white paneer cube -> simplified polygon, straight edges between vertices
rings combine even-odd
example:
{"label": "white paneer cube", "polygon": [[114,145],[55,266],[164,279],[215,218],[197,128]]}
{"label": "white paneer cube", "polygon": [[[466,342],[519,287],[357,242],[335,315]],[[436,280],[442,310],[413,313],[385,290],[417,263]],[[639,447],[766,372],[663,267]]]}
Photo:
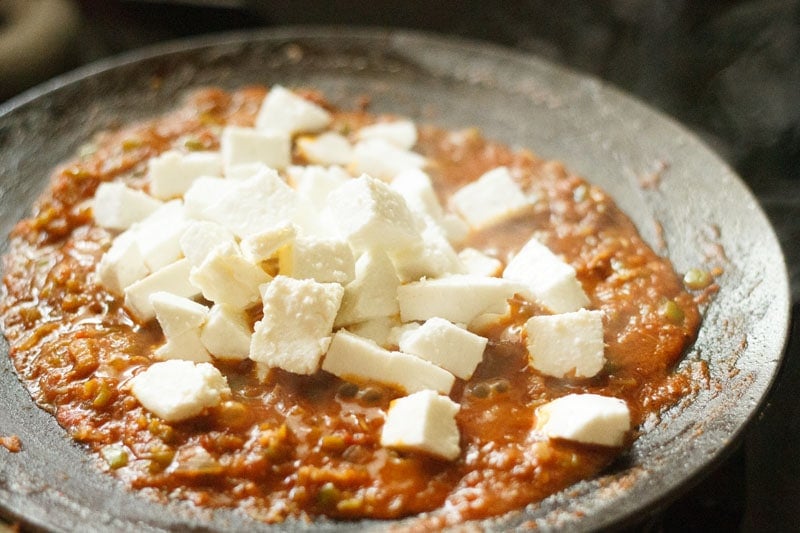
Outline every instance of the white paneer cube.
{"label": "white paneer cube", "polygon": [[521,189],[513,179],[506,167],[499,167],[485,173],[475,181],[463,187],[451,196],[450,202],[455,211],[465,219],[473,229],[480,230],[510,219],[532,208],[533,202]]}
{"label": "white paneer cube", "polygon": [[207,408],[219,405],[223,397],[230,394],[230,389],[224,376],[210,363],[197,363],[181,360],[170,360],[155,363],[131,379],[131,391],[143,407],[168,422],[178,422],[199,415]]}
{"label": "white paneer cube", "polygon": [[556,313],[572,312],[589,304],[589,300],[576,276],[574,268],[563,261],[535,238],[531,238],[508,264],[503,273],[503,278],[517,281],[524,284],[526,288],[520,293],[526,298],[539,303]]}
{"label": "white paneer cube", "polygon": [[349,141],[343,136],[335,132],[326,132],[317,136],[303,136],[297,139],[297,145],[299,153],[311,164],[326,165],[346,165],[352,160],[353,154],[353,149]]}
{"label": "white paneer cube", "polygon": [[503,266],[501,261],[482,252],[476,249],[467,247],[461,250],[458,255],[468,274],[479,276],[494,277],[500,274]]}
{"label": "white paneer cube", "polygon": [[435,365],[416,356],[400,352],[392,352],[381,347],[371,340],[359,337],[345,330],[339,330],[333,337],[322,364],[322,369],[346,380],[358,382],[375,381],[394,387],[409,393],[430,389],[448,395],[456,379],[451,373]]}
{"label": "white paneer cube", "polygon": [[328,195],[326,211],[328,218],[338,231],[341,237],[347,239],[358,252],[374,248],[382,248],[386,250],[396,250],[410,247],[417,243],[421,238],[414,216],[401,196],[384,183],[367,175],[347,181]]}
{"label": "white paneer cube", "polygon": [[520,291],[521,287],[518,283],[502,279],[468,275],[454,275],[443,278],[435,279],[426,279],[400,286],[398,290],[398,299],[402,321],[407,322],[438,317],[446,319],[452,322],[468,324],[477,316],[486,313],[506,313],[508,306],[507,301]]}
{"label": "white paneer cube", "polygon": [[166,199],[174,198],[184,194],[191,185],[194,180],[201,176],[214,176],[218,177],[222,175],[222,158],[219,152],[202,151],[184,154],[172,150],[163,153],[159,156],[149,161],[148,173],[150,181],[150,192],[155,198]]}
{"label": "white paneer cube", "polygon": [[96,273],[99,283],[112,293],[118,296],[123,295],[125,288],[146,276],[149,272],[138,246],[133,232],[126,231],[115,238],[107,252],[102,257],[97,267]]}
{"label": "white paneer cube", "polygon": [[456,459],[460,454],[460,434],[455,417],[461,407],[448,397],[426,389],[392,401],[386,416],[380,440],[382,446],[408,452],[423,453],[441,459],[451,461]]}
{"label": "white paneer cube", "polygon": [[283,276],[278,276],[262,288],[262,296],[264,316],[255,326],[250,348],[250,358],[271,368],[279,368],[298,374],[312,374],[318,369],[320,360],[330,341],[334,319],[341,303],[344,290],[338,283],[319,283],[313,280],[299,280]]}
{"label": "white paneer cube", "polygon": [[469,379],[482,359],[488,340],[442,318],[435,317],[428,320],[419,327],[405,333],[398,338],[400,350],[406,353],[414,354],[447,370],[457,377],[465,380]]}
{"label": "white paneer cube", "polygon": [[230,360],[245,360],[249,354],[252,332],[246,316],[243,312],[229,306],[217,304],[210,309],[205,325],[202,330],[200,338],[206,349],[217,359]]}
{"label": "white paneer cube", "polygon": [[555,315],[534,316],[527,321],[524,327],[527,337],[527,347],[531,366],[543,374],[558,377],[574,376],[579,378],[594,377],[605,365],[602,312],[598,310],[580,310],[574,312]]}
{"label": "white paneer cube", "polygon": [[391,253],[391,258],[394,263],[401,281],[405,282],[417,280],[423,277],[440,277],[450,274],[459,274],[464,272],[464,267],[455,251],[440,227],[428,218],[423,223],[421,234],[422,239],[410,247],[396,250]]}
{"label": "white paneer cube", "polygon": [[154,356],[159,359],[164,360],[174,360],[176,359],[197,362],[208,362],[212,360],[209,353],[201,341],[199,330],[191,330],[180,334],[167,338],[166,343],[158,348],[154,352]]}
{"label": "white paneer cube", "polygon": [[631,430],[631,418],[629,409],[623,399],[593,394],[570,394],[540,406],[536,411],[536,420],[535,427],[550,438],[563,439],[589,444],[616,447],[623,446],[626,434]]}
{"label": "white paneer cube", "polygon": [[209,310],[206,306],[187,298],[163,291],[159,291],[150,295],[149,300],[154,310],[160,326],[166,337],[176,337],[181,334],[193,330],[199,333],[203,325],[207,321]]}
{"label": "white paneer cube", "polygon": [[300,209],[300,200],[295,191],[285,183],[275,171],[269,170],[244,180],[230,181],[228,188],[209,201],[198,217],[222,224],[240,238],[271,229],[286,222],[294,222]]}
{"label": "white paneer cube", "polygon": [[[226,194],[233,186],[233,180],[211,177],[200,177],[194,181],[184,195],[183,199],[186,216],[190,218],[203,220],[206,219],[206,212],[211,206],[215,205],[219,198]],[[259,166],[259,168],[266,169],[267,167]]]}
{"label": "white paneer cube", "polygon": [[259,286],[269,281],[271,277],[261,267],[246,260],[241,254],[237,248],[225,247],[217,247],[212,250],[200,265],[192,268],[190,276],[190,282],[201,291],[205,298],[217,304],[225,304],[241,310],[248,308],[259,301],[260,297]]}
{"label": "white paneer cube", "polygon": [[93,201],[93,214],[96,225],[115,230],[125,230],[135,223],[147,217],[162,205],[160,201],[141,191],[133,189],[119,182],[106,182],[100,184],[96,191]]}
{"label": "white paneer cube", "polygon": [[224,226],[213,222],[205,221],[193,221],[189,223],[179,239],[180,246],[184,256],[188,259],[192,266],[198,266],[204,262],[207,257],[215,248],[222,247],[229,249],[236,248],[236,240],[234,234]]}
{"label": "white paneer cube", "polygon": [[441,220],[444,215],[444,212],[438,198],[429,175],[418,168],[414,168],[397,174],[389,185],[401,195],[412,210],[430,217],[437,221]]}
{"label": "white paneer cube", "polygon": [[346,285],[342,304],[335,322],[336,326],[355,324],[374,318],[392,316],[398,314],[397,289],[400,283],[393,264],[385,252],[379,249],[373,249],[365,252],[357,260],[355,266],[355,279]]}
{"label": "white paneer cube", "polygon": [[268,167],[279,170],[286,168],[291,162],[291,140],[289,135],[284,131],[269,129],[258,129],[235,126],[226,126],[221,133],[220,146],[223,164],[226,169],[238,165],[252,163],[262,163]]}
{"label": "white paneer cube", "polygon": [[261,173],[270,171],[270,167],[260,162],[252,162],[250,163],[244,163],[232,165],[224,169],[224,177],[229,180],[244,180]]}
{"label": "white paneer cube", "polygon": [[332,120],[331,114],[318,105],[279,85],[275,85],[270,89],[261,106],[255,121],[256,129],[272,129],[284,132],[290,136],[300,132],[314,132],[326,128]]}
{"label": "white paneer cube", "polygon": [[241,240],[240,245],[242,253],[247,260],[253,263],[257,263],[268,260],[274,257],[282,247],[292,244],[296,238],[297,232],[296,226],[292,222],[284,221],[270,228],[268,228],[260,232],[249,235]]}
{"label": "white paneer cube", "polygon": [[417,143],[417,129],[415,123],[406,119],[400,119],[391,121],[377,123],[362,127],[356,132],[356,136],[359,140],[376,139],[381,139],[390,143],[402,149],[409,150]]}
{"label": "white paneer cube", "polygon": [[414,152],[400,148],[382,139],[375,138],[358,142],[354,147],[350,169],[354,175],[367,174],[384,181],[390,181],[401,172],[424,167],[427,163],[424,157]]}
{"label": "white paneer cube", "polygon": [[353,280],[355,276],[355,260],[351,249],[347,242],[340,240],[305,238],[301,237],[294,240],[291,244],[280,249],[279,254],[279,273],[298,279],[313,279],[319,282],[335,282],[344,285]]}
{"label": "white paneer cube", "polygon": [[125,289],[125,305],[132,315],[141,322],[145,322],[155,317],[155,311],[150,301],[150,296],[157,292],[166,292],[192,299],[200,295],[200,291],[189,281],[191,265],[185,258],[166,266],[133,283]]}
{"label": "white paneer cube", "polygon": [[384,316],[366,320],[355,324],[348,325],[346,329],[355,335],[368,339],[385,348],[391,346],[390,338],[392,330],[400,325],[399,319],[395,316]]}
{"label": "white paneer cube", "polygon": [[400,323],[390,331],[387,341],[390,345],[395,346],[399,348],[402,339],[417,330],[422,324],[415,322],[404,323]]}
{"label": "white paneer cube", "polygon": [[327,168],[320,166],[313,165],[311,166],[290,166],[287,171],[291,183],[298,194],[310,201],[316,210],[321,211],[325,207],[328,196],[333,190],[351,179],[350,175],[340,167],[332,166]]}
{"label": "white paneer cube", "polygon": [[173,200],[162,205],[147,217],[132,227],[139,249],[146,264],[150,271],[155,271],[181,258],[180,238],[189,223],[181,200]]}

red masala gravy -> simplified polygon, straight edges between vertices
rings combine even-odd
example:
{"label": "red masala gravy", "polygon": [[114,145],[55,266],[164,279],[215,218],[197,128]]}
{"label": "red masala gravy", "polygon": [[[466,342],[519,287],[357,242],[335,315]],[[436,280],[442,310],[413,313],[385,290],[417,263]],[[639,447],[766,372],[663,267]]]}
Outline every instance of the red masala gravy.
{"label": "red masala gravy", "polygon": [[[532,304],[514,300],[510,317],[487,332],[490,340],[483,361],[469,382],[458,380],[450,396],[462,406],[457,416],[462,452],[456,461],[446,462],[383,448],[378,441],[388,403],[402,393],[379,384],[353,385],[321,371],[309,377],[274,370],[265,384],[256,380],[252,362],[216,363],[229,380],[233,398],[191,420],[169,424],[144,410],[123,384],[154,361],[151,354],[164,338],[157,323],[137,324],[117,299],[93,282],[92,272],[114,235],[94,225],[88,201],[100,182],[117,179],[143,189],[148,159],[166,150],[217,149],[221,124],[252,125],[266,89],[249,88],[231,93],[210,89],[196,92],[181,109],[158,119],[99,136],[92,151],[59,167],[30,217],[18,223],[11,235],[10,251],[4,258],[4,289],[0,317],[15,367],[38,404],[53,412],[68,434],[105,458],[103,465],[130,486],[154,496],[184,498],[203,506],[239,507],[261,520],[278,521],[290,516],[393,519],[424,512],[439,526],[498,515],[543,498],[604,469],[622,451],[547,439],[532,430],[534,408],[566,393],[589,392],[626,399],[635,425],[671,405],[698,385],[672,369],[695,337],[701,318],[696,304],[666,260],[656,255],[643,241],[632,224],[603,191],[567,171],[563,165],[482,138],[475,129],[453,132],[422,126],[416,150],[434,162],[427,168],[443,204],[454,191],[492,168],[505,164],[525,190],[540,195],[533,212],[469,236],[465,244],[506,260],[534,234],[574,267],[593,308],[603,310],[607,365],[596,377],[584,380],[547,378],[530,369],[520,331],[527,317],[546,312]],[[342,112],[330,109],[335,115],[333,128],[345,134],[376,119],[366,111]],[[318,94],[305,91],[304,95],[327,106]]]}

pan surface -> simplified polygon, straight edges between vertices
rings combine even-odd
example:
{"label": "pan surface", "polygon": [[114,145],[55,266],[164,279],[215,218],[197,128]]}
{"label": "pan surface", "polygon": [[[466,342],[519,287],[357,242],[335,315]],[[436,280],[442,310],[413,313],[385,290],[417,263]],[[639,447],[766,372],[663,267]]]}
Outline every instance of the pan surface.
{"label": "pan surface", "polygon": [[[720,289],[707,310],[699,338],[681,365],[708,364],[708,383],[694,397],[648,422],[631,450],[602,477],[583,482],[530,507],[478,525],[490,531],[536,526],[543,529],[592,530],[639,520],[666,503],[718,462],[754,416],[777,371],[787,334],[789,299],[785,266],[777,240],[756,200],[733,172],[690,133],[667,118],[602,83],[528,56],[489,45],[402,31],[292,28],[208,37],[161,46],[93,65],[56,79],[0,106],[0,229],[4,236],[46,186],[52,167],[74,154],[81,144],[99,131],[157,115],[177,106],[190,89],[211,85],[231,89],[252,83],[318,87],[338,106],[353,107],[361,95],[370,95],[374,112],[394,112],[449,128],[479,127],[487,137],[534,150],[541,157],[563,160],[569,168],[608,191],[656,250],[670,258],[678,272],[714,261],[723,265]],[[384,530],[387,523],[290,522],[272,528],[231,510],[200,510],[185,502],[157,503],[124,488],[121,483],[97,469],[93,458],[67,436],[51,415],[36,407],[14,373],[4,344],[0,356],[0,436],[18,435],[23,449],[13,454],[0,447],[0,515],[52,531],[275,530]],[[642,179],[656,174],[658,186],[642,186]]]}

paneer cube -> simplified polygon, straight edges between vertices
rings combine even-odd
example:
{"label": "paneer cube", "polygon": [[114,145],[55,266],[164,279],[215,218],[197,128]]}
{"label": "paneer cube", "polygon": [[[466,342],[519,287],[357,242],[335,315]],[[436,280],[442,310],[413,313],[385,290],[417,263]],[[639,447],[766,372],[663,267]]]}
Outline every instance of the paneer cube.
{"label": "paneer cube", "polygon": [[544,374],[557,377],[565,377],[571,375],[580,378],[592,377],[602,370],[605,363],[604,350],[602,310],[580,310],[575,312],[553,315],[534,316],[527,321],[524,327],[527,337],[527,346],[531,366]]}
{"label": "paneer cube", "polygon": [[147,217],[130,228],[135,236],[139,249],[146,264],[150,271],[155,271],[181,258],[180,238],[189,223],[182,202],[178,200],[173,200],[162,205]]}
{"label": "paneer cube", "polygon": [[280,249],[279,254],[279,270],[281,274],[299,279],[314,279],[319,282],[335,282],[344,285],[353,280],[355,276],[355,260],[351,249],[347,242],[341,240],[306,238],[301,237],[296,239],[290,244]]}
{"label": "paneer cube", "polygon": [[391,258],[402,282],[414,281],[424,277],[438,278],[450,274],[458,274],[463,273],[464,267],[442,229],[434,222],[429,219],[422,222],[421,240],[406,248],[398,249],[391,252]]}
{"label": "paneer cube", "polygon": [[351,179],[350,175],[340,167],[336,166],[326,167],[313,166],[290,166],[287,170],[291,184],[300,196],[309,200],[316,210],[321,211],[326,205],[328,195],[338,187]]}
{"label": "paneer cube", "polygon": [[277,130],[285,133],[290,136],[302,132],[314,132],[323,129],[329,125],[332,119],[331,115],[320,106],[279,85],[273,85],[262,103],[255,121],[256,128]]}
{"label": "paneer cube", "polygon": [[237,309],[223,304],[215,304],[208,313],[208,317],[202,330],[200,338],[206,349],[217,359],[230,360],[243,360],[248,358],[252,332],[245,313]]}
{"label": "paneer cube", "polygon": [[386,317],[396,315],[399,311],[397,292],[400,282],[393,265],[386,253],[379,249],[365,251],[358,259],[355,265],[355,279],[346,285],[342,304],[335,322],[336,326],[353,324],[380,317]]}
{"label": "paneer cube", "polygon": [[435,317],[428,320],[419,327],[399,337],[399,347],[401,351],[416,355],[441,367],[458,377],[465,380],[469,379],[482,359],[488,340],[442,318]]}
{"label": "paneer cube", "polygon": [[338,283],[320,283],[313,280],[299,280],[283,276],[278,276],[262,287],[262,296],[264,316],[256,325],[252,337],[249,357],[256,362],[263,363],[270,368],[279,368],[298,374],[312,374],[318,369],[320,360],[330,341],[334,319],[341,303],[344,290]]}
{"label": "paneer cube", "polygon": [[539,303],[556,313],[561,313],[575,311],[589,304],[589,300],[576,276],[574,268],[560,259],[535,238],[531,238],[508,264],[503,273],[503,278],[516,281],[525,284],[525,289],[520,293],[526,298]]}
{"label": "paneer cube", "polygon": [[107,182],[99,184],[93,200],[93,216],[97,225],[106,228],[116,230],[123,230],[127,229],[137,222],[147,217],[161,206],[163,203],[141,191],[130,188],[120,182]]}
{"label": "paneer cube", "polygon": [[569,440],[589,444],[613,447],[623,446],[626,434],[631,430],[631,417],[626,402],[622,399],[594,394],[570,394],[540,406],[536,411],[535,427],[551,438]]}
{"label": "paneer cube", "polygon": [[400,352],[391,352],[379,346],[371,340],[359,337],[345,330],[339,330],[334,335],[322,364],[322,369],[348,381],[359,382],[376,381],[399,389],[409,393],[430,389],[448,395],[456,379],[451,373],[435,365],[416,356]]}
{"label": "paneer cube", "polygon": [[349,168],[354,175],[366,174],[387,182],[392,180],[395,176],[404,171],[425,167],[426,161],[424,157],[414,152],[400,148],[393,144],[382,139],[375,138],[358,142],[354,147],[352,163]]}
{"label": "paneer cube", "polygon": [[115,238],[107,252],[102,257],[97,267],[96,273],[99,283],[112,293],[118,296],[123,295],[126,288],[135,282],[145,277],[149,272],[137,243],[133,232],[126,231]]}
{"label": "paneer cube", "polygon": [[347,239],[358,252],[372,248],[382,248],[386,250],[396,250],[411,247],[421,239],[415,219],[402,197],[384,183],[365,174],[359,178],[347,181],[328,195],[326,211],[329,219],[338,231],[341,237]]}
{"label": "paneer cube", "polygon": [[249,235],[241,240],[240,245],[242,253],[247,260],[253,263],[257,263],[271,259],[276,256],[280,249],[293,243],[297,235],[298,229],[292,222],[284,221],[262,231]]}
{"label": "paneer cube", "polygon": [[133,283],[124,290],[126,307],[134,317],[140,321],[145,322],[155,317],[155,311],[150,301],[150,296],[157,292],[166,292],[191,299],[199,296],[200,292],[189,280],[191,265],[185,258],[166,266]]}
{"label": "paneer cube", "polygon": [[380,441],[382,446],[409,452],[423,453],[441,459],[451,461],[456,459],[460,454],[460,436],[455,417],[461,407],[448,397],[429,390],[424,390],[392,401],[390,405],[382,431]]}
{"label": "paneer cube", "polygon": [[477,316],[486,313],[506,313],[508,308],[507,301],[522,289],[520,284],[505,279],[466,275],[454,275],[436,279],[425,279],[398,287],[398,299],[402,321],[407,322],[438,317],[446,319],[454,323],[468,324]]}
{"label": "paneer cube", "polygon": [[261,163],[273,169],[282,170],[290,164],[291,158],[291,140],[289,135],[283,131],[271,129],[258,129],[235,126],[226,126],[221,133],[220,146],[223,164],[226,169],[238,165],[252,163]]}
{"label": "paneer cube", "polygon": [[271,276],[258,266],[246,260],[241,254],[237,248],[223,247],[218,247],[213,249],[202,263],[196,267],[192,267],[190,278],[191,283],[200,290],[205,298],[217,304],[225,304],[240,310],[246,309],[259,301],[260,297],[259,286],[270,280]]}
{"label": "paneer cube", "polygon": [[193,266],[197,266],[201,265],[212,251],[216,248],[222,247],[228,249],[236,249],[236,240],[234,234],[225,227],[214,222],[204,221],[193,221],[189,223],[179,239],[179,243],[183,254]]}
{"label": "paneer cube", "polygon": [[416,125],[412,121],[404,119],[381,122],[362,127],[356,132],[356,136],[359,140],[376,139],[381,139],[390,143],[402,149],[409,150],[416,144],[418,135]]}
{"label": "paneer cube", "polygon": [[399,319],[395,316],[383,316],[370,319],[354,324],[349,325],[345,328],[353,334],[363,338],[371,340],[380,346],[386,348],[391,345],[390,338],[392,330],[400,325]]}
{"label": "paneer cube", "polygon": [[307,159],[309,163],[321,165],[345,165],[349,163],[353,156],[353,149],[349,141],[343,136],[335,132],[326,132],[317,136],[302,136],[297,139],[297,147],[301,155]]}
{"label": "paneer cube", "polygon": [[455,211],[459,213],[469,224],[473,229],[478,230],[486,228],[510,219],[532,208],[533,202],[521,189],[513,179],[506,167],[499,167],[485,173],[475,181],[463,187],[451,196],[450,202]]}
{"label": "paneer cube", "polygon": [[150,181],[150,192],[155,198],[166,199],[174,198],[184,194],[191,185],[194,180],[201,176],[222,176],[222,158],[219,152],[202,151],[183,154],[176,151],[167,151],[149,161],[148,173]]}
{"label": "paneer cube", "polygon": [[458,255],[467,273],[471,275],[493,277],[499,275],[502,269],[503,265],[501,261],[482,252],[476,249],[467,247],[461,250]]}
{"label": "paneer cube", "polygon": [[169,360],[155,363],[131,379],[131,391],[143,407],[168,422],[178,422],[199,415],[207,408],[219,405],[223,397],[230,394],[230,389],[224,376],[210,363],[197,363],[181,360]]}

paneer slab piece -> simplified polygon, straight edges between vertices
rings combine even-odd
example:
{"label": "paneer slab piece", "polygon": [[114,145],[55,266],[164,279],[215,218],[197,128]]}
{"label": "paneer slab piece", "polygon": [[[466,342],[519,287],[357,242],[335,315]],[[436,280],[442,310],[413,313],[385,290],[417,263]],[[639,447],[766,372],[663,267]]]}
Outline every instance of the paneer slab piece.
{"label": "paneer slab piece", "polygon": [[170,360],[155,363],[131,379],[131,391],[143,407],[168,422],[178,422],[200,415],[205,409],[219,405],[223,397],[230,394],[230,389],[224,376],[211,363],[197,363],[181,360]]}
{"label": "paneer slab piece", "polygon": [[132,284],[148,275],[149,270],[145,264],[133,232],[126,231],[116,237],[108,250],[101,259],[97,267],[96,273],[99,283],[115,295],[120,296],[124,294],[124,290]]}
{"label": "paneer slab piece", "polygon": [[283,131],[268,129],[259,130],[237,126],[226,126],[221,133],[220,146],[223,164],[226,169],[234,167],[238,165],[254,163],[262,163],[268,167],[278,170],[282,170],[290,164],[291,158],[291,140],[289,135]]}
{"label": "paneer slab piece", "polygon": [[149,161],[148,172],[150,183],[150,193],[155,197],[161,199],[170,199],[183,195],[195,180],[201,176],[222,176],[223,166],[221,153],[213,151],[202,151],[183,154],[174,150],[170,150]]}
{"label": "paneer slab piece", "polygon": [[424,157],[414,152],[400,148],[385,140],[376,138],[359,141],[353,148],[352,162],[349,168],[354,175],[365,173],[386,182],[390,181],[401,172],[424,167],[426,162]]}
{"label": "paneer slab piece", "polygon": [[521,294],[526,298],[541,304],[556,313],[564,313],[578,310],[588,305],[590,301],[576,277],[576,273],[573,267],[562,260],[535,238],[531,238],[508,264],[503,273],[503,278],[520,282],[524,284],[526,288]]}
{"label": "paneer slab piece", "polygon": [[404,119],[381,122],[362,127],[356,132],[356,136],[359,140],[374,139],[381,139],[390,143],[402,149],[409,150],[416,144],[418,135],[415,123],[410,120]]}
{"label": "paneer slab piece", "polygon": [[503,266],[501,261],[478,250],[473,248],[468,247],[461,250],[458,255],[465,269],[466,273],[479,276],[493,277],[500,274]]}
{"label": "paneer slab piece", "polygon": [[141,191],[133,189],[119,182],[105,182],[98,186],[92,205],[95,222],[98,226],[115,230],[124,230],[147,217],[162,205],[160,201]]}
{"label": "paneer slab piece", "polygon": [[318,136],[303,136],[297,139],[297,144],[298,150],[302,156],[306,158],[311,164],[326,165],[346,165],[351,161],[352,157],[353,149],[349,141],[343,136],[335,132],[326,132]]}
{"label": "paneer slab piece", "polygon": [[495,313],[506,314],[508,305],[507,301],[523,288],[519,283],[503,279],[469,275],[453,275],[442,278],[421,280],[403,285],[398,288],[398,299],[402,322],[423,321],[435,317],[440,317],[455,323],[469,324],[475,317],[485,313]]}
{"label": "paneer slab piece", "polygon": [[602,311],[596,310],[580,310],[574,312],[555,315],[534,316],[527,321],[524,327],[527,338],[527,346],[530,364],[533,368],[546,375],[562,378],[571,375],[578,378],[594,377],[605,365]]}
{"label": "paneer slab piece", "polygon": [[348,325],[345,329],[358,336],[371,340],[380,346],[386,348],[392,344],[390,338],[392,330],[400,325],[399,319],[395,316],[385,316],[366,320],[355,324]]}
{"label": "paneer slab piece", "polygon": [[166,338],[166,343],[157,349],[154,355],[160,359],[179,359],[197,362],[206,362],[212,359],[200,339],[202,329],[208,318],[208,308],[201,304],[184,297],[161,291],[150,295],[150,302],[155,311],[157,319]]}
{"label": "paneer slab piece", "polygon": [[325,167],[316,165],[310,166],[290,166],[287,170],[290,182],[299,195],[309,200],[316,210],[321,211],[326,205],[328,194],[352,178],[343,168],[336,166]]}
{"label": "paneer slab piece", "polygon": [[463,273],[464,267],[456,252],[449,242],[442,228],[429,218],[423,221],[424,227],[421,232],[421,240],[412,246],[391,252],[391,256],[401,280],[405,282],[417,280],[423,277],[437,278],[450,274],[458,274]]}
{"label": "paneer slab piece", "polygon": [[615,447],[623,446],[626,434],[631,430],[631,418],[629,409],[623,399],[593,394],[570,394],[540,406],[536,411],[535,428],[547,435],[549,438],[569,440],[587,444]]}
{"label": "paneer slab piece", "polygon": [[199,266],[192,267],[190,275],[190,282],[201,291],[205,298],[217,304],[225,304],[240,310],[246,309],[259,301],[260,297],[259,286],[269,281],[271,277],[261,267],[246,260],[242,255],[237,247],[227,247],[221,246],[213,249]]}
{"label": "paneer slab piece", "polygon": [[320,360],[330,341],[334,319],[340,306],[344,290],[339,283],[321,283],[308,279],[300,280],[278,275],[270,282],[262,286],[263,318],[256,323],[250,346],[249,358],[270,368],[280,368],[296,374],[312,374],[318,369]]}
{"label": "paneer slab piece", "polygon": [[455,417],[461,407],[448,397],[429,390],[424,390],[392,401],[382,429],[380,441],[382,446],[399,450],[426,454],[436,458],[451,461],[456,459],[460,454],[460,436]]}
{"label": "paneer slab piece", "polygon": [[151,271],[155,271],[181,258],[180,238],[185,230],[189,223],[183,204],[181,200],[173,200],[163,204],[143,220],[131,227],[145,263]]}
{"label": "paneer slab piece", "polygon": [[475,334],[448,321],[438,317],[433,317],[419,327],[407,332],[399,337],[399,347],[402,352],[413,354],[433,363],[460,378],[466,380],[470,378],[478,365],[482,360],[488,339]]}
{"label": "paneer slab piece", "polygon": [[397,299],[397,292],[400,282],[393,264],[385,252],[379,249],[365,251],[358,259],[355,266],[355,279],[346,285],[342,304],[335,322],[336,326],[348,325],[362,322],[373,318],[393,316],[399,312],[399,307]]}
{"label": "paneer slab piece", "polygon": [[138,321],[145,322],[155,317],[155,311],[150,301],[150,296],[155,293],[163,291],[191,299],[200,295],[200,290],[189,281],[191,266],[188,260],[184,258],[166,266],[152,273],[127,287],[124,292],[125,296],[125,306]]}
{"label": "paneer slab piece", "polygon": [[416,356],[400,352],[392,352],[381,347],[371,340],[359,337],[345,330],[339,330],[333,337],[322,364],[322,369],[348,381],[358,382],[375,381],[398,388],[408,393],[429,389],[448,395],[456,379],[451,373],[435,365]]}
{"label": "paneer slab piece", "polygon": [[499,167],[485,173],[475,181],[463,187],[453,194],[450,200],[451,205],[457,213],[463,217],[474,230],[480,230],[497,224],[510,219],[532,208],[533,202],[521,189],[513,179],[506,167]]}
{"label": "paneer slab piece", "polygon": [[215,248],[223,247],[231,249],[236,249],[236,240],[234,234],[224,226],[213,222],[197,220],[189,223],[179,239],[179,243],[183,254],[193,266],[197,266],[201,265]]}
{"label": "paneer slab piece", "polygon": [[257,263],[271,259],[277,254],[282,247],[289,245],[295,240],[298,230],[296,226],[290,222],[285,221],[257,233],[249,235],[241,240],[240,245],[242,253],[247,260],[254,263]]}
{"label": "paneer slab piece", "polygon": [[222,304],[215,304],[210,310],[200,336],[201,341],[205,347],[215,358],[225,360],[243,360],[248,358],[252,333],[245,313],[235,308]]}
{"label": "paneer slab piece", "polygon": [[351,249],[347,242],[342,240],[301,237],[296,239],[290,244],[280,249],[278,254],[279,262],[279,270],[281,274],[299,279],[314,279],[320,282],[335,282],[344,285],[355,279],[355,260]]}
{"label": "paneer slab piece", "polygon": [[290,136],[302,132],[315,132],[326,128],[332,120],[331,114],[320,106],[300,96],[280,85],[273,85],[262,103],[255,121],[255,127],[260,130],[267,129],[277,130],[285,133]]}
{"label": "paneer slab piece", "polygon": [[362,251],[374,248],[382,248],[386,250],[396,250],[410,247],[417,243],[421,238],[414,216],[400,195],[386,184],[367,175],[347,181],[329,194],[327,200],[326,217],[336,228],[341,237],[347,239],[356,250]]}

